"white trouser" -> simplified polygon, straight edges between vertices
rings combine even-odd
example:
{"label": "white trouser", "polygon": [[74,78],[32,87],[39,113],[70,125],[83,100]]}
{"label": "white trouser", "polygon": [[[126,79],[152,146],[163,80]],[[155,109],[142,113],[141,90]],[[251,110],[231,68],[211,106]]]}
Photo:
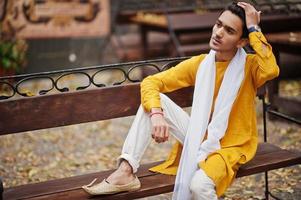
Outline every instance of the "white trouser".
{"label": "white trouser", "polygon": [[[136,173],[139,166],[140,161],[147,147],[151,141],[151,121],[149,116],[144,110],[141,104],[124,143],[121,155],[117,158],[118,167],[122,159],[126,159],[132,168],[134,173]],[[164,112],[164,116],[166,120],[169,125],[169,132],[179,141],[183,144],[186,131],[188,127],[189,123],[189,115],[180,107],[176,104],[164,94],[160,94],[161,102],[162,107]],[[205,173],[202,169],[198,169],[193,177],[191,182],[190,187],[192,193],[193,199],[202,200],[217,200],[214,183]]]}

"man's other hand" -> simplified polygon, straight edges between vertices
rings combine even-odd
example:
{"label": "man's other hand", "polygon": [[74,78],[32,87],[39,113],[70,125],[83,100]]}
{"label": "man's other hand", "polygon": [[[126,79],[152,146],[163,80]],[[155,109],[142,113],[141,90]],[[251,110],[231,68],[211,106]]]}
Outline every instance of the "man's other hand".
{"label": "man's other hand", "polygon": [[237,5],[241,7],[245,10],[246,18],[246,24],[247,28],[250,28],[251,26],[258,25],[260,21],[260,17],[261,11],[257,11],[251,4],[244,2],[238,2]]}
{"label": "man's other hand", "polygon": [[[163,114],[157,114],[159,113],[151,115],[152,131],[151,136],[152,134],[152,138],[158,143],[161,143],[167,141],[169,137],[169,126],[164,117]],[[152,113],[158,112],[162,112],[161,110],[159,111],[152,109]]]}

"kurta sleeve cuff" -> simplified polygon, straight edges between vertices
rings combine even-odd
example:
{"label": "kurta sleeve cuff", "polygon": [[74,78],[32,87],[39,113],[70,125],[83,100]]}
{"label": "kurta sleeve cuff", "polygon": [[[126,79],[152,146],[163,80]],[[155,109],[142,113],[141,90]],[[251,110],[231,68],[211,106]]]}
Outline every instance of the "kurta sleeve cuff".
{"label": "kurta sleeve cuff", "polygon": [[255,45],[257,43],[263,43],[268,44],[267,40],[263,34],[262,32],[258,32],[257,31],[249,33],[249,37],[250,43],[251,46]]}
{"label": "kurta sleeve cuff", "polygon": [[161,108],[161,104],[160,99],[152,99],[148,100],[144,105],[143,103],[143,106],[145,110],[145,111],[150,112],[151,110],[151,108]]}
{"label": "kurta sleeve cuff", "polygon": [[[271,56],[272,54],[272,48],[270,44],[268,43],[266,38],[265,37],[262,32],[251,32],[249,35],[250,44],[255,51],[259,56],[263,58],[267,58]],[[264,44],[264,48],[263,46]]]}

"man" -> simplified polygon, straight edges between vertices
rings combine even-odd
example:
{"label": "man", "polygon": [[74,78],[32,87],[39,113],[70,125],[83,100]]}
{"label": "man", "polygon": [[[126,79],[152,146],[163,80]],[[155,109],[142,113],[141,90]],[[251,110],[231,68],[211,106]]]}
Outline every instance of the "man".
{"label": "man", "polygon": [[[271,47],[258,27],[260,19],[260,14],[251,4],[240,2],[229,6],[222,12],[213,28],[210,44],[211,51],[206,55],[195,56],[166,71],[147,77],[141,84],[141,97],[142,105],[139,109],[124,144],[121,156],[117,159],[119,168],[100,184],[83,186],[86,192],[93,195],[110,194],[122,191],[132,191],[140,188],[140,183],[135,174],[139,166],[139,162],[152,137],[158,143],[167,141],[170,133],[174,135],[178,141],[174,146],[166,162],[150,169],[152,171],[173,175],[177,174],[173,198],[178,200],[185,199],[215,200],[224,193],[234,179],[239,167],[253,158],[257,148],[257,135],[255,105],[256,89],[269,80],[278,76],[279,70]],[[193,85],[195,86],[191,117],[167,97],[160,93],[169,92]],[[249,41],[256,54],[246,54],[242,48]]]}

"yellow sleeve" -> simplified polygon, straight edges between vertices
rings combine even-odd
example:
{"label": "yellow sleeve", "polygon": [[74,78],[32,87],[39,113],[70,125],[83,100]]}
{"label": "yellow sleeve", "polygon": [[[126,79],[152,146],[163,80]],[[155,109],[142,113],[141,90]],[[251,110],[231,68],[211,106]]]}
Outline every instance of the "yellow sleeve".
{"label": "yellow sleeve", "polygon": [[278,76],[279,74],[279,68],[276,61],[274,54],[273,54],[271,45],[268,43],[264,35],[260,32],[253,32],[249,34],[249,36],[250,44],[256,53],[253,61],[251,71],[252,69],[252,75],[255,86],[257,88],[261,86],[267,81],[272,79]]}
{"label": "yellow sleeve", "polygon": [[161,106],[159,93],[171,92],[178,89],[194,85],[196,73],[199,65],[201,61],[206,55],[201,55],[199,56],[195,56],[189,59],[183,61],[174,67],[162,72],[146,77],[141,83],[141,103],[146,111],[149,112],[153,108],[160,108]]}

